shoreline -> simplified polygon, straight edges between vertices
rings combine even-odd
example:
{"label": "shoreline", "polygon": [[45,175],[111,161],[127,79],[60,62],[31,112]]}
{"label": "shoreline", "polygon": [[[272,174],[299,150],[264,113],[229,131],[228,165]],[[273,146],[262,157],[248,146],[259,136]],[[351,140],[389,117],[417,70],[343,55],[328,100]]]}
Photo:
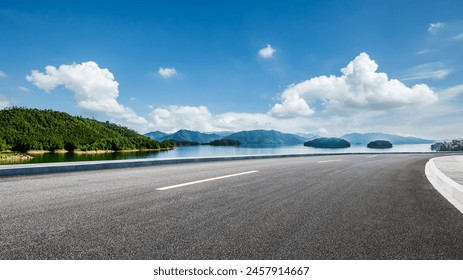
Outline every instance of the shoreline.
{"label": "shoreline", "polygon": [[112,153],[116,153],[121,152],[119,153],[138,152],[151,152],[164,151],[171,150],[174,148],[170,149],[166,148],[161,148],[159,149],[139,149],[119,150],[98,150],[80,151],[82,150],[66,151],[65,153],[84,154],[95,154]]}
{"label": "shoreline", "polygon": [[85,154],[96,154],[115,153],[119,153],[142,152],[156,152],[172,150],[176,147],[172,148],[148,149],[141,149],[119,150],[118,151],[112,150],[92,150],[86,151],[76,150],[72,151],[62,150],[56,150],[52,151],[46,150],[29,150],[24,153],[7,150],[8,151],[0,151],[0,162],[19,162],[32,160],[35,157],[32,155],[55,154],[67,154],[67,153],[80,155]]}
{"label": "shoreline", "polygon": [[32,155],[36,155],[48,153],[63,154],[67,153],[80,154],[96,154],[111,153],[115,153],[122,152],[120,153],[133,152],[147,152],[166,151],[175,149],[173,148],[160,148],[158,149],[139,149],[117,150],[90,150],[86,151],[78,150],[71,151],[65,150],[56,150],[52,151],[46,150],[28,150],[25,154]]}
{"label": "shoreline", "polygon": [[[3,162],[17,162],[28,161],[32,159],[33,159],[33,157],[29,155],[25,154],[18,154],[16,153],[7,152],[2,154],[5,155],[7,155],[8,156],[5,157],[0,157],[0,161]],[[3,152],[0,152],[0,156],[2,153]],[[8,155],[7,154],[11,154],[12,155]]]}

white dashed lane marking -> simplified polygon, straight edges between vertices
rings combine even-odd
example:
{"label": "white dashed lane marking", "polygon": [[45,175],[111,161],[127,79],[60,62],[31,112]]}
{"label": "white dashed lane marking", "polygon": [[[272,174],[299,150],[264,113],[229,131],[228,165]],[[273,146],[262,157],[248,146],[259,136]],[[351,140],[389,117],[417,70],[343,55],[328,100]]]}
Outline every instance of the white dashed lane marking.
{"label": "white dashed lane marking", "polygon": [[229,178],[232,177],[245,175],[258,172],[258,170],[252,170],[254,171],[250,171],[239,173],[222,176],[211,178],[195,181],[179,184],[164,187],[158,188],[155,189],[157,190],[162,191],[170,189],[182,187],[211,181]]}

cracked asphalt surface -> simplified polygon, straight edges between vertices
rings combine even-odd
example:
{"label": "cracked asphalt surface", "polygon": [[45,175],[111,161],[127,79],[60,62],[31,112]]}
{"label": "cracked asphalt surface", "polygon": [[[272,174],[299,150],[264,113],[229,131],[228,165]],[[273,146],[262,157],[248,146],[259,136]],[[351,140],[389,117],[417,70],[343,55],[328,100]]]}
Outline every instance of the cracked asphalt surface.
{"label": "cracked asphalt surface", "polygon": [[[0,178],[0,259],[463,259],[463,215],[441,196],[428,181],[424,173],[425,164],[433,155],[405,155],[381,154],[376,157],[365,155],[322,156],[186,164]],[[251,171],[257,172],[160,191],[155,188]]]}

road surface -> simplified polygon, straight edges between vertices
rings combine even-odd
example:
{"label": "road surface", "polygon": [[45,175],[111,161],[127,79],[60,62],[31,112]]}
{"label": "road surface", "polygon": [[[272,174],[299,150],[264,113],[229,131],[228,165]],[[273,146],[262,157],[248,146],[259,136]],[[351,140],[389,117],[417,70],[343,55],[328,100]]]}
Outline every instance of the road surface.
{"label": "road surface", "polygon": [[0,178],[0,259],[463,259],[463,215],[438,194],[425,177],[424,164],[434,155],[379,155],[320,156],[295,158],[249,160],[172,165]]}

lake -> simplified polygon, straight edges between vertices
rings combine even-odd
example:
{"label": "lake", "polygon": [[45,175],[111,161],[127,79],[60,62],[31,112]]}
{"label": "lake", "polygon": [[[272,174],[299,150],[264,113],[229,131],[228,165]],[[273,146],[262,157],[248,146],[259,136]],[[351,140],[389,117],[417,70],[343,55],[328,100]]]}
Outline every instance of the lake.
{"label": "lake", "polygon": [[[48,153],[39,155],[34,155],[32,160],[17,162],[13,164],[24,163],[36,163],[59,162],[82,161],[105,160],[128,159],[155,158],[170,158],[193,157],[231,156],[240,155],[287,154],[315,154],[338,153],[381,153],[404,152],[432,152],[430,149],[431,144],[405,144],[403,145],[395,145],[390,149],[371,149],[364,146],[352,146],[348,148],[338,149],[324,149],[308,147],[301,145],[286,146],[278,145],[253,145],[231,146],[211,146],[207,145],[178,147],[173,150],[156,152],[121,152],[98,154],[75,154],[71,153],[59,154]],[[1,162],[0,164],[11,164],[14,162]]]}

